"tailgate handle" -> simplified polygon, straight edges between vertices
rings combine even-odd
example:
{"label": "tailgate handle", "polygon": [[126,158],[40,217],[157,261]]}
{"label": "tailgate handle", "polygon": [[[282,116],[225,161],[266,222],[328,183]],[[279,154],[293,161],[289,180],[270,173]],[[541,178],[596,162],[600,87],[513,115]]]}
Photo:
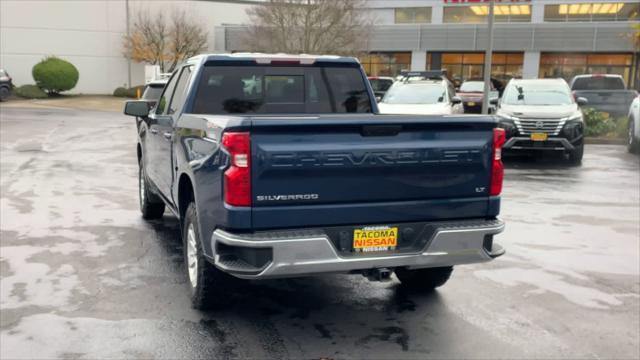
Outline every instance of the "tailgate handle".
{"label": "tailgate handle", "polygon": [[368,126],[363,126],[361,134],[364,136],[394,136],[398,134],[402,129],[402,125],[372,125]]}

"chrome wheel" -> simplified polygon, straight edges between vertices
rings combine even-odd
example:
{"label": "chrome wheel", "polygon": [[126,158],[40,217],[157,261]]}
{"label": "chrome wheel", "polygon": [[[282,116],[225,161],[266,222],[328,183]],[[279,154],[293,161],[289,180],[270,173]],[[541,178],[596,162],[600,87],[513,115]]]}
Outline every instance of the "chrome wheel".
{"label": "chrome wheel", "polygon": [[196,237],[194,228],[193,224],[189,224],[187,235],[187,263],[189,278],[192,287],[195,288],[197,285],[198,268],[197,253],[197,248]]}
{"label": "chrome wheel", "polygon": [[141,167],[139,174],[139,191],[140,205],[141,209],[144,205],[145,199],[145,190],[146,192],[145,186],[144,175],[144,171]]}

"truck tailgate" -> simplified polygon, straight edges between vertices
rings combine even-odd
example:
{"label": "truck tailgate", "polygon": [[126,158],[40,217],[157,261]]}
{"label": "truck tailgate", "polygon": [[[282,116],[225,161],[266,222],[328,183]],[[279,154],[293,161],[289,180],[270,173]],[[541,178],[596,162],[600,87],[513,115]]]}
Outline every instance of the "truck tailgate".
{"label": "truck tailgate", "polygon": [[253,210],[252,221],[254,228],[270,228],[295,227],[302,219],[306,225],[368,224],[396,221],[425,221],[438,219],[481,218],[488,216],[493,129],[496,125],[492,117],[435,117],[429,118],[414,116],[356,115],[352,116],[286,117],[254,117],[251,125],[252,177]]}

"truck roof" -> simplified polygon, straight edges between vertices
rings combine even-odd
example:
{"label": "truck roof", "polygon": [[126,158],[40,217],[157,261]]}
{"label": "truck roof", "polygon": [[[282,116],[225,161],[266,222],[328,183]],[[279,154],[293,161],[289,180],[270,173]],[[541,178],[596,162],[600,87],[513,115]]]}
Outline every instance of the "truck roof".
{"label": "truck roof", "polygon": [[278,53],[271,54],[269,53],[247,53],[219,54],[203,54],[195,56],[186,61],[188,62],[205,61],[242,61],[253,60],[259,63],[269,64],[273,60],[282,62],[285,61],[299,62],[301,64],[311,64],[317,61],[327,62],[342,63],[359,64],[359,62],[356,58],[331,55],[292,54]]}

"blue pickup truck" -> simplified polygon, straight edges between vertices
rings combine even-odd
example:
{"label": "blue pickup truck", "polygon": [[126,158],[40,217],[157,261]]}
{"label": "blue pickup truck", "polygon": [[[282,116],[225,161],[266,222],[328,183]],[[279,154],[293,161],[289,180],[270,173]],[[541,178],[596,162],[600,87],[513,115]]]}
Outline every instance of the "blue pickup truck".
{"label": "blue pickup truck", "polygon": [[356,58],[327,56],[248,54],[226,55],[203,55],[192,58],[174,72],[156,105],[151,109],[146,101],[128,101],[123,112],[143,119],[138,129],[139,195],[143,219],[159,219],[167,208],[180,219],[192,305],[197,309],[219,304],[230,281],[307,276],[328,273],[359,273],[373,280],[388,280],[393,271],[404,286],[429,290],[446,283],[455,265],[489,261],[505,252],[492,238],[503,230],[504,224],[498,218],[503,175],[501,148],[505,135],[492,116],[419,116],[378,114],[374,93]]}

